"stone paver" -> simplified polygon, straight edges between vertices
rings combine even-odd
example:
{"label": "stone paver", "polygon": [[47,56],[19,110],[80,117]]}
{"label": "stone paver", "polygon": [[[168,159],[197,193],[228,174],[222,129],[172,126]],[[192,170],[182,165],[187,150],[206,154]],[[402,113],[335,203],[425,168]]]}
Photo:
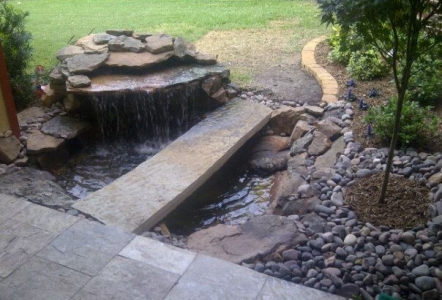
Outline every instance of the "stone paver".
{"label": "stone paver", "polygon": [[260,290],[267,278],[267,276],[249,269],[214,258],[203,255],[198,255],[194,262],[190,266],[180,279],[178,283],[172,290],[166,298],[167,300],[178,299],[207,299],[209,294],[212,300],[218,299],[222,300],[227,299],[256,299]]}
{"label": "stone paver", "polygon": [[[31,226],[56,234],[60,234],[71,226],[80,219],[67,214],[62,214],[54,210],[45,208],[45,207],[37,205],[29,205],[24,209],[14,216],[12,219],[18,222],[22,221]],[[18,200],[22,203],[30,203],[26,201]]]}
{"label": "stone paver", "polygon": [[182,275],[195,258],[196,254],[192,252],[180,249],[163,243],[158,241],[152,240],[138,236],[118,254],[120,255],[135,260],[147,263],[163,270]]}
{"label": "stone paver", "polygon": [[145,299],[158,300],[164,299],[171,289],[179,279],[179,275],[159,269],[150,265],[137,261],[121,257],[116,257],[76,295],[71,300],[106,300],[110,299],[145,300]]}
{"label": "stone paver", "polygon": [[0,277],[6,277],[49,243],[57,235],[39,229],[27,224],[10,219],[1,224],[0,229]]}
{"label": "stone paver", "polygon": [[342,297],[327,293],[314,289],[306,288],[300,285],[291,284],[291,283],[271,277],[269,277],[266,282],[257,299],[260,300],[269,300],[292,299],[310,299],[333,300],[339,300],[343,299]]}
{"label": "stone paver", "polygon": [[28,206],[32,204],[31,203],[15,197],[13,196],[8,195],[0,193],[0,225],[5,221],[12,217],[19,212]]}
{"label": "stone paver", "polygon": [[69,299],[82,287],[90,280],[90,276],[87,275],[37,257],[32,257],[29,261],[8,277],[0,282],[0,299],[5,300],[24,300],[28,299],[37,300],[62,300]]}
{"label": "stone paver", "polygon": [[38,256],[81,272],[91,275],[95,275],[117,254],[136,236],[116,228],[107,227],[98,223],[85,220],[80,220],[60,235],[46,247],[38,253]]}

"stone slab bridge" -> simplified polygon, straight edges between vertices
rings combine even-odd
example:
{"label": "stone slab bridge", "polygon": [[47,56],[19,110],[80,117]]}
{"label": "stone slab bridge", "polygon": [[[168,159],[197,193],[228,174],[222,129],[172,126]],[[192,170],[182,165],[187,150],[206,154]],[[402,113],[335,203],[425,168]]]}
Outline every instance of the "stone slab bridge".
{"label": "stone slab bridge", "polygon": [[156,155],[125,175],[119,178],[112,183],[77,202],[73,207],[96,218],[107,225],[115,226],[134,233],[141,233],[153,227],[202,185],[217,171],[222,167],[235,152],[268,123],[271,113],[270,109],[262,105],[236,98],[212,113]]}

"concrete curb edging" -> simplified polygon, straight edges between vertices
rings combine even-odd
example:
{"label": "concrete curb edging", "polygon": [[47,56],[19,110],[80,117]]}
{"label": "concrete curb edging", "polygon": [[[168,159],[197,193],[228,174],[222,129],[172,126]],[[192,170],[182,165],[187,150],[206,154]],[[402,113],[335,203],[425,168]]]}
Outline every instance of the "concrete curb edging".
{"label": "concrete curb edging", "polygon": [[321,100],[327,103],[334,103],[338,101],[338,97],[339,89],[337,82],[331,74],[315,61],[315,50],[318,44],[325,40],[326,38],[325,36],[321,36],[308,42],[304,47],[301,53],[301,66],[314,76],[320,85],[323,93],[322,99]]}

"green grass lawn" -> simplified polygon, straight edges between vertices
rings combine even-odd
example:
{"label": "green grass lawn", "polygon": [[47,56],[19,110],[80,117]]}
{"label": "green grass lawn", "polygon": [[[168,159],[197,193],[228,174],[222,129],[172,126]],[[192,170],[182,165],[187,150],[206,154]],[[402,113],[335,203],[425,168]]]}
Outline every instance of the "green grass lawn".
{"label": "green grass lawn", "polygon": [[49,69],[56,63],[55,54],[72,39],[75,40],[88,34],[102,32],[108,29],[132,29],[138,32],[167,33],[173,35],[179,35],[190,41],[194,42],[211,30],[221,30],[255,28],[264,28],[268,26],[270,21],[280,20],[284,21],[297,20],[293,26],[295,40],[298,32],[304,40],[310,33],[312,38],[316,37],[320,32],[325,32],[325,27],[320,25],[319,11],[314,0],[132,0],[128,1],[118,0],[24,0],[18,1],[14,0],[9,2],[30,14],[27,20],[26,27],[33,35],[34,56],[32,66],[40,64]]}

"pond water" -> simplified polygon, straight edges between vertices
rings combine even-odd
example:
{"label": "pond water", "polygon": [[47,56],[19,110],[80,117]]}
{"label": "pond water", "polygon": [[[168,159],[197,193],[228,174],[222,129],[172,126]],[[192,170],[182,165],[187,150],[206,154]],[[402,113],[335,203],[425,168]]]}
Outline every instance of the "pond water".
{"label": "pond water", "polygon": [[[219,171],[204,185],[167,217],[164,221],[172,233],[184,235],[188,235],[198,230],[221,223],[226,224],[239,224],[243,223],[253,216],[262,215],[266,213],[269,203],[269,193],[272,182],[272,177],[263,178],[249,171],[245,163],[250,146],[249,142]],[[59,173],[58,182],[73,198],[80,199],[84,198],[89,194],[105,186],[133,169],[157,153],[168,144],[150,141],[143,143],[101,143],[87,148],[74,155]]]}

